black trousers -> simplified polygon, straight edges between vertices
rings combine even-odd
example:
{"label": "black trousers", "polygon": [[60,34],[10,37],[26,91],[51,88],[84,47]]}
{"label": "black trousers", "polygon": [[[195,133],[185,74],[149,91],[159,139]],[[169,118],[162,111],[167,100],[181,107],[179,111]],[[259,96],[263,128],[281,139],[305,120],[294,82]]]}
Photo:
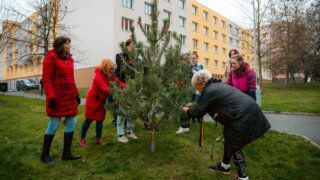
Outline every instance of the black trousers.
{"label": "black trousers", "polygon": [[[234,154],[232,154],[233,161],[236,167],[237,171],[239,177],[243,177],[243,178],[247,176],[246,173],[245,168],[246,166],[244,156],[241,150],[236,151]],[[231,157],[231,156],[226,155],[229,154],[225,152],[224,154],[223,163],[228,164],[230,163]],[[223,150],[226,151],[226,148]]]}

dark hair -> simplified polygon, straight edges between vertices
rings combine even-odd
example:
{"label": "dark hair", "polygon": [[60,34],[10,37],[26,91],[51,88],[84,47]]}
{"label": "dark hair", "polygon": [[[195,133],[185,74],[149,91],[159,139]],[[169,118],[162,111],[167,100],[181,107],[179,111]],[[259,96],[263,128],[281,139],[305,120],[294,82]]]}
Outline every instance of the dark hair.
{"label": "dark hair", "polygon": [[229,58],[231,58],[231,53],[232,51],[236,54],[233,55],[239,54],[239,51],[236,49],[231,49],[229,52]]}
{"label": "dark hair", "polygon": [[[232,56],[231,59],[235,59],[239,62],[243,62],[240,66],[238,70],[237,70],[239,77],[241,77],[245,69],[245,66],[243,57],[239,54],[236,54]],[[234,77],[236,76],[236,72],[234,69],[233,72],[232,76]]]}
{"label": "dark hair", "polygon": [[198,58],[199,57],[197,51],[193,51],[192,55],[194,55]]}
{"label": "dark hair", "polygon": [[63,52],[63,44],[67,43],[67,42],[71,43],[71,39],[69,37],[65,36],[60,36],[56,38],[53,45],[54,49],[59,57]]}
{"label": "dark hair", "polygon": [[128,39],[125,44],[126,47],[130,45],[132,43],[132,39]]}

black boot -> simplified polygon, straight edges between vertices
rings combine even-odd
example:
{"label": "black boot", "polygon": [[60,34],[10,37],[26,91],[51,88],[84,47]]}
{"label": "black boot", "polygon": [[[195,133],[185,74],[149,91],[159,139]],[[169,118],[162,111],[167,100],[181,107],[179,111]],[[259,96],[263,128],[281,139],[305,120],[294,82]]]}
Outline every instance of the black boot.
{"label": "black boot", "polygon": [[74,160],[79,159],[82,157],[78,155],[73,155],[71,152],[71,146],[74,132],[72,132],[66,133],[65,131],[64,136],[64,148],[62,156],[62,160]]}
{"label": "black boot", "polygon": [[49,135],[45,134],[44,138],[43,149],[41,156],[41,161],[47,164],[55,164],[55,163],[54,159],[53,161],[49,154],[50,149],[54,135]]}

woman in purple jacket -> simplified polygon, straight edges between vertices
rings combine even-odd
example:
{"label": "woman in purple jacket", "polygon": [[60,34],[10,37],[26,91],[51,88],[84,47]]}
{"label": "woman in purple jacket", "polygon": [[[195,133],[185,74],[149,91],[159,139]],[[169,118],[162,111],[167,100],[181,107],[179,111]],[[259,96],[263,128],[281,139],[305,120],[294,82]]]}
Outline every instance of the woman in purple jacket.
{"label": "woman in purple jacket", "polygon": [[229,85],[245,93],[251,97],[255,100],[256,100],[256,77],[255,73],[243,59],[241,55],[240,54],[236,54],[231,57],[231,62],[232,66],[227,83]]}

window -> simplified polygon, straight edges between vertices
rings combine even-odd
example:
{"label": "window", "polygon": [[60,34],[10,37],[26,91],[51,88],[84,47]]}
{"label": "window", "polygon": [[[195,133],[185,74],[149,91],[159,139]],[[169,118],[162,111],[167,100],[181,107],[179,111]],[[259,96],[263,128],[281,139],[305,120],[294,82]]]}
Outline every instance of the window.
{"label": "window", "polygon": [[208,67],[208,61],[210,61],[206,58],[204,58],[204,66]]}
{"label": "window", "polygon": [[165,0],[166,2],[170,2],[170,0]]}
{"label": "window", "polygon": [[233,42],[233,38],[229,38],[229,43],[232,44]]}
{"label": "window", "polygon": [[185,0],[179,0],[179,7],[182,9],[186,8],[185,7]]}
{"label": "window", "polygon": [[182,42],[182,45],[185,45],[186,40],[186,36],[182,35],[180,35],[180,38]]}
{"label": "window", "polygon": [[196,15],[197,13],[197,7],[193,6],[192,7],[192,13]]}
{"label": "window", "polygon": [[217,68],[218,66],[218,61],[216,59],[214,62],[214,68]]}
{"label": "window", "polygon": [[123,7],[132,8],[132,0],[122,0],[122,5]]}
{"label": "window", "polygon": [[151,14],[152,8],[152,6],[150,4],[146,3],[145,4],[145,14],[149,14],[147,15]]}
{"label": "window", "polygon": [[181,27],[185,27],[185,18],[181,17],[179,17],[179,26]]}
{"label": "window", "polygon": [[208,51],[208,48],[209,44],[208,43],[204,43],[204,51]]}
{"label": "window", "polygon": [[28,72],[28,64],[24,65],[26,66],[26,72]]}
{"label": "window", "polygon": [[239,46],[239,40],[236,40],[236,45]]}
{"label": "window", "polygon": [[164,10],[163,13],[163,18],[165,19],[169,19],[170,20],[171,13],[168,11]]}
{"label": "window", "polygon": [[222,48],[222,55],[225,56],[226,54],[226,49],[224,48]]}
{"label": "window", "polygon": [[216,55],[218,51],[218,48],[215,44],[213,50],[213,51]]}
{"label": "window", "polygon": [[225,36],[226,35],[222,34],[222,42],[225,42]]}
{"label": "window", "polygon": [[145,29],[147,32],[150,31],[150,25],[146,24],[145,25]]}
{"label": "window", "polygon": [[218,17],[213,16],[213,24],[216,24],[217,18]]}
{"label": "window", "polygon": [[41,68],[41,61],[38,61],[38,62],[37,66],[40,71]]}
{"label": "window", "polygon": [[193,40],[193,48],[197,48],[197,45],[198,41],[194,39]]}
{"label": "window", "polygon": [[122,18],[122,30],[129,31],[133,24],[133,21],[126,18]]}
{"label": "window", "polygon": [[34,63],[32,61],[32,70],[30,71],[34,71]]}
{"label": "window", "polygon": [[225,22],[223,21],[221,21],[221,27],[224,28],[225,28]]}
{"label": "window", "polygon": [[229,31],[232,32],[232,29],[233,27],[230,23],[229,27]]}
{"label": "window", "polygon": [[206,27],[204,27],[203,31],[204,35],[207,35],[208,28]]}
{"label": "window", "polygon": [[207,20],[207,12],[204,11],[203,14],[203,18]]}
{"label": "window", "polygon": [[23,71],[23,66],[20,66],[20,73],[24,72]]}
{"label": "window", "polygon": [[243,42],[242,44],[242,49],[246,48],[245,47],[245,44]]}
{"label": "window", "polygon": [[239,29],[236,29],[236,33],[238,36],[239,32]]}
{"label": "window", "polygon": [[217,39],[217,32],[215,30],[213,33],[213,38],[216,39]]}
{"label": "window", "polygon": [[222,62],[222,69],[224,69],[226,64],[225,62]]}
{"label": "window", "polygon": [[38,15],[37,20],[38,25],[41,25],[42,19],[40,15]]}
{"label": "window", "polygon": [[197,32],[197,23],[194,23],[193,21],[192,26],[192,30],[196,32]]}

